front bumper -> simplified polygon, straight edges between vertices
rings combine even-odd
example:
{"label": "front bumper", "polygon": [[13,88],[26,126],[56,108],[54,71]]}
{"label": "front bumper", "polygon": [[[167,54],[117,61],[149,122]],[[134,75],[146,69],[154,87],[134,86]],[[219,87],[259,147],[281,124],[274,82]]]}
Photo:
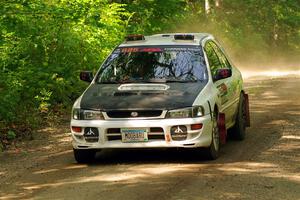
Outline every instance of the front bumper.
{"label": "front bumper", "polygon": [[[141,119],[123,120],[71,120],[71,126],[82,127],[82,132],[74,132],[71,127],[73,142],[73,147],[76,149],[96,149],[119,148],[164,148],[181,147],[185,148],[208,147],[211,143],[212,124],[210,114],[202,117],[196,118],[172,119],[147,119],[139,120]],[[113,129],[119,129],[121,128],[150,128],[160,128],[161,131],[157,132],[149,133],[149,140],[146,142],[137,142],[125,143],[120,139],[121,133],[108,133],[108,130]],[[172,140],[171,131],[171,126],[178,126],[183,125],[187,127],[187,137],[185,140],[177,141]],[[85,127],[94,127],[98,129],[99,135],[99,139],[95,142],[87,142],[83,136]],[[199,124],[200,123],[204,124],[200,130],[191,130],[191,124]],[[111,140],[112,136],[116,139]]]}

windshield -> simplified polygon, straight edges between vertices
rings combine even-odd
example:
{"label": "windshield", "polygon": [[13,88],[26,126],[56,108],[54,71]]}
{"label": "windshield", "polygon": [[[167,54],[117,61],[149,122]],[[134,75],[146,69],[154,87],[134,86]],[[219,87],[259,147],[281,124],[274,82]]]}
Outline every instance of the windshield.
{"label": "windshield", "polygon": [[118,83],[141,82],[187,82],[206,81],[208,78],[207,72],[203,55],[201,48],[197,47],[132,47],[130,48],[117,48],[110,56],[103,65],[97,78],[97,83]]}

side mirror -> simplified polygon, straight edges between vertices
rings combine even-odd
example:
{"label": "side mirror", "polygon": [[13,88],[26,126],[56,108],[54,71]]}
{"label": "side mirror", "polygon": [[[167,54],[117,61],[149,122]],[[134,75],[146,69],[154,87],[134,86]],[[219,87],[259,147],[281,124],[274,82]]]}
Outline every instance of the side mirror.
{"label": "side mirror", "polygon": [[232,70],[228,68],[224,68],[222,69],[218,69],[216,74],[214,78],[215,81],[227,78],[232,76]]}
{"label": "side mirror", "polygon": [[81,72],[80,73],[80,78],[82,81],[91,82],[92,81],[94,77],[92,72],[90,71],[83,71]]}

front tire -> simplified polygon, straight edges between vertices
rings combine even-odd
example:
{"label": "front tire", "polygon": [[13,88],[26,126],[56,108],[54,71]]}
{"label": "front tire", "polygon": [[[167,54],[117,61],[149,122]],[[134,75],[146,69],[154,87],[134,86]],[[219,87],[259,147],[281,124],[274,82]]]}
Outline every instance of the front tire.
{"label": "front tire", "polygon": [[220,137],[218,125],[217,120],[218,116],[217,112],[214,112],[213,117],[213,119],[212,124],[213,122],[212,131],[212,140],[211,145],[207,148],[205,149],[207,158],[210,160],[214,160],[218,158],[219,157],[220,145]]}
{"label": "front tire", "polygon": [[74,157],[78,164],[79,163],[88,163],[94,160],[96,152],[95,150],[91,149],[73,149]]}

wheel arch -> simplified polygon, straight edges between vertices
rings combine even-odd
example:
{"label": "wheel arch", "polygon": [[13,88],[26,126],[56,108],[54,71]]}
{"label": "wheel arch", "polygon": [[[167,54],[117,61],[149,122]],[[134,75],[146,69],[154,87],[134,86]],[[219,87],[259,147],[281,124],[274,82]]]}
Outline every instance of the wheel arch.
{"label": "wheel arch", "polygon": [[218,114],[219,113],[219,109],[217,104],[215,102],[215,104],[212,111],[217,113]]}
{"label": "wheel arch", "polygon": [[246,127],[250,127],[250,110],[249,95],[243,90],[241,90],[241,94],[243,95],[245,103],[246,120]]}

